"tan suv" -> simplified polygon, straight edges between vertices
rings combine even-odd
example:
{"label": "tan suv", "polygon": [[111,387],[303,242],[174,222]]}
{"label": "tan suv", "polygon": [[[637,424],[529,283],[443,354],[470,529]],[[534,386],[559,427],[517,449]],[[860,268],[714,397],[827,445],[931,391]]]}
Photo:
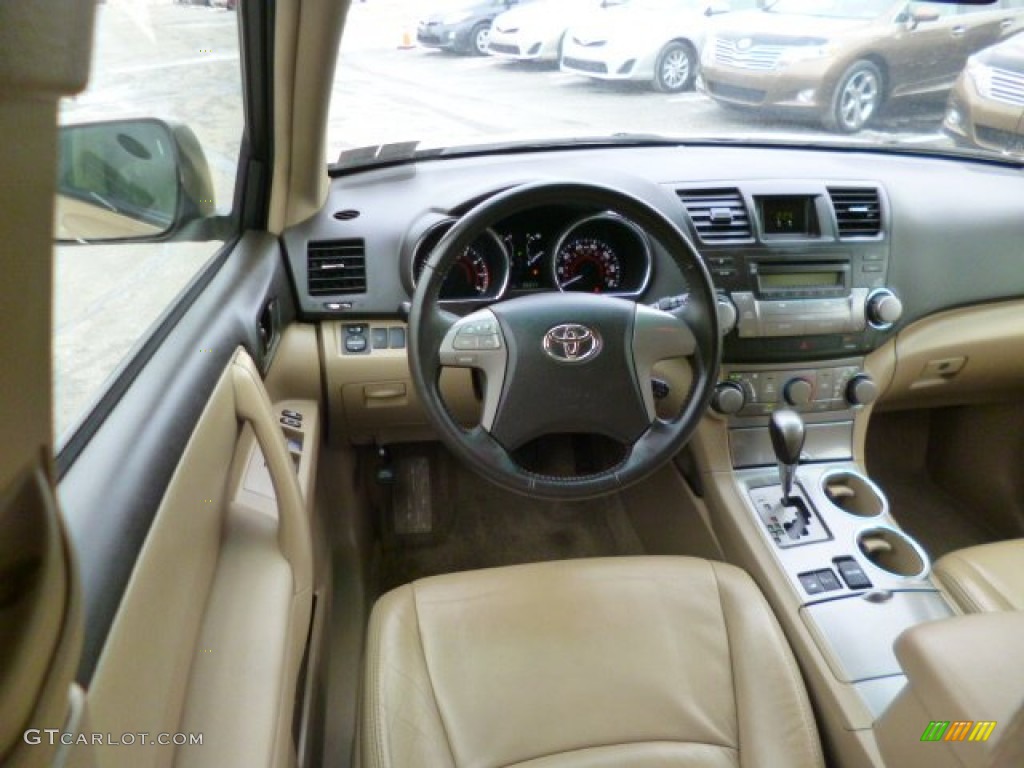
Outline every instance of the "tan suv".
{"label": "tan suv", "polygon": [[883,0],[834,0],[824,3],[807,0],[779,0],[762,10],[723,16],[705,43],[699,88],[718,103],[816,117],[830,130],[852,133],[866,126],[887,99],[947,91],[960,73],[969,55],[1024,28],[1024,0],[998,0],[986,5],[948,4]]}
{"label": "tan suv", "polygon": [[990,150],[1024,153],[1024,33],[971,56],[963,73],[957,81],[950,95],[943,128],[959,145],[979,147]]}

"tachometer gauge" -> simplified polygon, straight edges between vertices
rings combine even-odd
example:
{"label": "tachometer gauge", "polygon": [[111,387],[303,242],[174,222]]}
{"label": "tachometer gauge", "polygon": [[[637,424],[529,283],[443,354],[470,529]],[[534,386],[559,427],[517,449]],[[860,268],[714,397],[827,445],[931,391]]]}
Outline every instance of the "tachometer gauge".
{"label": "tachometer gauge", "polygon": [[[491,230],[486,230],[464,251],[449,270],[440,288],[440,299],[446,301],[460,301],[498,298],[504,291],[508,281],[509,268],[507,254],[500,238]],[[434,248],[454,222],[445,220],[428,231],[416,247],[412,268],[413,285],[418,282],[424,266]]]}
{"label": "tachometer gauge", "polygon": [[593,237],[576,237],[565,240],[554,257],[554,278],[559,290],[598,293],[619,291],[622,279],[622,267],[620,259],[615,251],[606,241]]}
{"label": "tachometer gauge", "polygon": [[448,298],[474,298],[487,295],[490,289],[492,280],[491,272],[485,257],[473,246],[469,246],[449,271],[442,285],[441,294]]}

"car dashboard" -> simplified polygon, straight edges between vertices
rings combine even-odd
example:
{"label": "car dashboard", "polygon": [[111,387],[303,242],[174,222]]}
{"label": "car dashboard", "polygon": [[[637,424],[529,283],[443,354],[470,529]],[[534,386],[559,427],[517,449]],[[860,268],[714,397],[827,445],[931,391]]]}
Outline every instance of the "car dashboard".
{"label": "car dashboard", "polygon": [[[400,166],[345,173],[332,180],[328,201],[319,214],[285,232],[284,241],[304,318],[314,320],[400,316],[424,261],[451,224],[480,201],[511,186],[538,181],[572,181],[614,187],[654,205],[688,234],[708,267],[721,298],[734,304],[736,317],[724,339],[725,362],[812,360],[869,353],[906,324],[944,309],[1019,296],[1023,287],[1017,261],[1024,231],[1018,212],[1020,168],[993,163],[885,152],[757,147],[684,146],[593,148],[425,160]],[[582,291],[623,296],[650,303],[686,292],[686,284],[661,246],[627,218],[570,201],[527,210],[496,224],[470,247],[450,273],[441,294],[457,312],[536,290]]]}

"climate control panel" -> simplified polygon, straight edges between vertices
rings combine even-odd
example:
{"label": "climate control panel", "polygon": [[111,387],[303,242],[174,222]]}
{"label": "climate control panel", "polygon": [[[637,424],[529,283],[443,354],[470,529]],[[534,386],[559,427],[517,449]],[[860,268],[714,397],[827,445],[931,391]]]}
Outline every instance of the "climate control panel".
{"label": "climate control panel", "polygon": [[720,414],[748,417],[764,416],[783,406],[804,413],[814,413],[845,410],[873,402],[878,393],[875,381],[855,364],[814,368],[783,370],[737,370],[728,372],[716,387],[712,400],[712,408]]}

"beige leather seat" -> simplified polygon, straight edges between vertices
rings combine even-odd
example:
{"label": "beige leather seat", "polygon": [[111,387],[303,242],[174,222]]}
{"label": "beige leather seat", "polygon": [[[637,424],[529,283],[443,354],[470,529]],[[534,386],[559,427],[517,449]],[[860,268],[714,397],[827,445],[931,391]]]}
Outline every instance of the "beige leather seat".
{"label": "beige leather seat", "polygon": [[936,562],[933,568],[933,574],[938,583],[965,613],[1013,610],[1024,610],[1024,539],[1016,539],[967,548],[947,554]]}
{"label": "beige leather seat", "polygon": [[374,609],[369,628],[358,764],[365,767],[590,768],[669,766],[803,767],[823,765],[818,736],[801,677],[781,631],[763,596],[744,572],[732,566],[690,558],[644,557],[553,562],[439,576],[401,587],[381,597]]}

